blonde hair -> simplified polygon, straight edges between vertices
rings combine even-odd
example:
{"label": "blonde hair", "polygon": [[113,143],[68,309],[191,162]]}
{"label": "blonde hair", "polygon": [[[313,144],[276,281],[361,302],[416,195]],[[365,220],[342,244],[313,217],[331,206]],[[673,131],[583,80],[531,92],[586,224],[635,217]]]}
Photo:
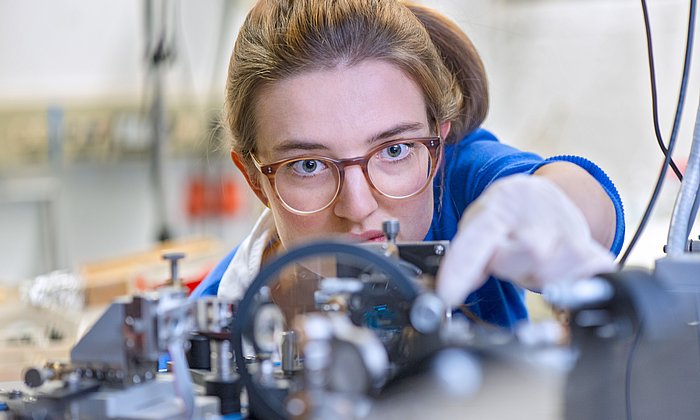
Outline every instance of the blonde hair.
{"label": "blonde hair", "polygon": [[387,0],[259,0],[248,14],[239,32],[230,61],[225,96],[224,119],[232,137],[232,146],[250,169],[252,164],[250,155],[256,149],[256,102],[261,100],[261,91],[264,87],[299,73],[345,65],[350,66],[368,59],[377,59],[396,65],[418,84],[423,92],[429,119],[436,122],[451,121],[457,117],[462,106],[463,95],[455,77],[445,65],[425,28],[408,7],[397,1]]}

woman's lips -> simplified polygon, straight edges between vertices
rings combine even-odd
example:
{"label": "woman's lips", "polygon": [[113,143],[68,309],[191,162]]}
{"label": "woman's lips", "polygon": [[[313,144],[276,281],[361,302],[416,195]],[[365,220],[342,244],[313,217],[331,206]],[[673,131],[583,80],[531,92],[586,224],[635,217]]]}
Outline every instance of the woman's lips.
{"label": "woman's lips", "polygon": [[347,235],[352,241],[363,242],[381,242],[385,241],[385,237],[382,231],[378,230],[372,230],[359,233],[351,233]]}

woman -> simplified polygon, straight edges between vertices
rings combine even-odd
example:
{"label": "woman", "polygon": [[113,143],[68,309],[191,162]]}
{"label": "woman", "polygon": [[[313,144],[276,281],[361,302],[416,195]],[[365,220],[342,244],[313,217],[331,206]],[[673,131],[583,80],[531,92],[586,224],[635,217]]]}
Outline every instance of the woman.
{"label": "woman", "polygon": [[468,304],[471,312],[485,321],[507,327],[527,317],[521,287],[536,289],[551,281],[587,276],[614,268],[610,251],[619,252],[624,235],[623,209],[614,186],[597,166],[582,158],[567,156],[545,159],[500,144],[493,135],[479,128],[488,107],[486,80],[479,57],[464,33],[442,16],[426,8],[393,1],[355,0],[261,0],[253,7],[240,30],[230,62],[226,93],[225,122],[233,137],[231,157],[260,200],[268,207],[250,234],[207,278],[193,296],[214,293],[240,299],[262,264],[274,254],[296,244],[331,235],[357,241],[381,241],[381,223],[390,218],[398,219],[402,228],[398,240],[454,240],[439,273],[437,291],[450,305]]}

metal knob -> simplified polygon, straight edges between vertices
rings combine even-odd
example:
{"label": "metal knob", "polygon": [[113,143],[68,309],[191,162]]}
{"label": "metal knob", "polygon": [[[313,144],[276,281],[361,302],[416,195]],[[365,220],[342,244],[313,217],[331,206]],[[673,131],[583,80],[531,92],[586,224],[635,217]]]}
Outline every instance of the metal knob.
{"label": "metal knob", "polygon": [[400,229],[400,225],[398,220],[394,219],[389,219],[391,220],[384,221],[382,225],[382,229],[385,236],[388,242],[395,244]]}
{"label": "metal knob", "polygon": [[45,382],[53,376],[51,372],[45,369],[33,368],[28,368],[24,373],[24,382],[28,387],[33,388],[37,388],[44,384]]}
{"label": "metal knob", "polygon": [[178,262],[185,257],[185,254],[180,252],[172,252],[170,253],[166,253],[162,255],[163,260],[166,260],[170,262],[171,276],[171,282],[173,286],[178,287],[182,286],[178,271]]}
{"label": "metal knob", "polygon": [[410,321],[414,328],[421,333],[428,334],[438,330],[445,317],[446,307],[442,300],[437,295],[430,293],[423,293],[416,298],[410,310]]}

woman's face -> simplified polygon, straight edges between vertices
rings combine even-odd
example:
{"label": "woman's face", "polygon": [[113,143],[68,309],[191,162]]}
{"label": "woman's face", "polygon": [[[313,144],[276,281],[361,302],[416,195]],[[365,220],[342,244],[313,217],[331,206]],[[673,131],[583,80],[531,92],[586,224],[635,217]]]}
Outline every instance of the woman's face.
{"label": "woman's face", "polygon": [[[382,143],[395,139],[425,137],[435,135],[427,118],[426,105],[420,88],[397,67],[382,61],[365,61],[356,65],[306,72],[275,83],[261,91],[256,109],[257,125],[257,160],[266,164],[289,158],[312,155],[341,159],[363,156]],[[294,214],[284,207],[275,193],[268,179],[259,172],[253,174],[260,188],[257,192],[269,203],[282,244],[287,247],[316,238],[338,236],[357,241],[382,241],[382,223],[389,219],[398,219],[400,223],[399,241],[423,240],[431,223],[433,212],[433,193],[432,185],[416,196],[404,199],[393,199],[382,196],[371,188],[359,165],[352,165],[345,168],[345,179],[336,201],[327,209],[308,215]]]}

